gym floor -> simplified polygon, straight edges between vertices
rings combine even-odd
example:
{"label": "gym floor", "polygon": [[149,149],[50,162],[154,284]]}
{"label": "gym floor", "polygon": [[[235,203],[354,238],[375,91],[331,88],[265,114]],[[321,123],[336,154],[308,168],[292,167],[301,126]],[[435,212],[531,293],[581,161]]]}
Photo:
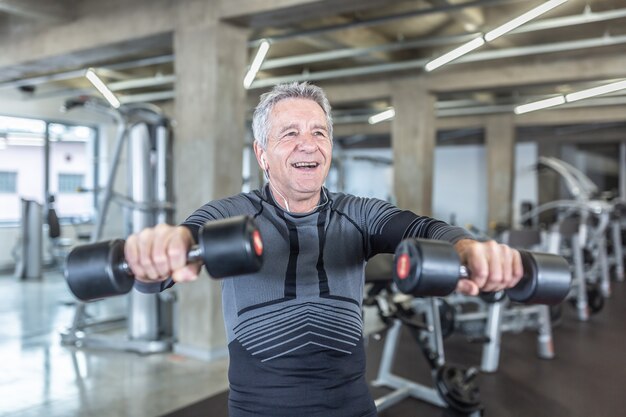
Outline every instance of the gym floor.
{"label": "gym floor", "polygon": [[[125,352],[68,348],[60,344],[60,331],[71,323],[74,311],[73,300],[59,272],[48,272],[42,281],[19,281],[10,275],[0,276],[0,286],[4,295],[0,312],[0,416],[23,417],[59,417],[63,416],[134,417],[186,417],[199,416],[226,417],[227,359],[208,363],[172,354],[139,355]],[[602,311],[586,323],[577,322],[573,309],[565,305],[563,317],[554,330],[556,358],[550,361],[537,359],[535,351],[536,336],[530,332],[503,335],[500,368],[495,374],[479,376],[479,383],[487,416],[578,417],[621,416],[626,408],[626,396],[623,392],[626,381],[626,360],[623,353],[626,342],[626,283],[613,283],[613,294]],[[409,335],[404,333],[397,352],[397,374],[429,384],[429,372],[421,353]],[[445,341],[447,361],[468,365],[479,365],[481,347],[454,335]],[[380,417],[405,416],[442,416],[442,410],[419,401],[408,399],[380,413]],[[370,338],[368,345],[368,379],[375,379],[383,341]],[[98,303],[96,314],[104,316],[122,313],[125,308],[124,299],[113,299]],[[375,398],[388,393],[384,388],[371,388]],[[366,311],[366,322],[372,322],[371,313]]]}
{"label": "gym floor", "polygon": [[[4,301],[0,307],[0,416],[23,417],[62,417],[77,416],[110,417],[153,417],[166,413],[225,390],[227,386],[227,359],[208,363],[172,354],[163,354],[144,356],[125,352],[69,348],[60,344],[60,332],[71,323],[74,313],[74,300],[60,272],[47,272],[42,281],[18,281],[12,276],[0,276],[0,284]],[[124,298],[113,298],[96,303],[89,311],[99,317],[112,317],[123,313],[125,309]]]}

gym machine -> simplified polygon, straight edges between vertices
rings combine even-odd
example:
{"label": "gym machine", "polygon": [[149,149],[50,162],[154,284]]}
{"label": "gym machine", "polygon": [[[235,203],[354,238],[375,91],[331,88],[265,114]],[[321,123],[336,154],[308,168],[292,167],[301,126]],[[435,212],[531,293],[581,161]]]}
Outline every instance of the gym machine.
{"label": "gym machine", "polygon": [[617,281],[622,282],[625,280],[624,253],[623,229],[626,231],[626,201],[617,199],[612,201],[613,206],[610,215],[610,229],[611,237],[610,244],[611,250],[608,257],[609,267],[613,269],[613,275]]}
{"label": "gym machine", "polygon": [[14,276],[19,279],[39,279],[42,277],[43,239],[43,213],[41,204],[33,200],[25,199],[21,199],[21,207],[20,238],[13,254],[16,259],[16,264]]}
{"label": "gym machine", "polygon": [[[168,120],[155,105],[143,104],[126,104],[115,110],[99,99],[90,97],[81,97],[65,101],[65,111],[81,108],[111,117],[116,124],[116,137],[107,180],[97,211],[96,222],[90,237],[90,243],[98,242],[101,238],[111,202],[116,202],[126,209],[125,233],[130,234],[161,222],[172,223],[173,209],[171,198],[171,138]],[[133,351],[146,354],[170,350],[173,342],[172,316],[174,299],[172,295],[144,294],[133,290],[128,296],[127,316],[95,320],[87,311],[88,305],[81,301],[77,302],[73,322],[61,335],[62,343],[76,346]],[[127,191],[126,195],[113,191],[125,144],[127,148]],[[123,338],[99,333],[125,326],[128,334]]]}
{"label": "gym machine", "polygon": [[[375,400],[376,409],[380,412],[407,398],[411,397],[448,410],[448,416],[480,416],[484,407],[480,399],[480,391],[477,382],[478,370],[472,367],[447,364],[444,353],[440,317],[441,308],[440,299],[430,298],[419,304],[420,299],[401,294],[394,293],[388,286],[384,295],[381,287],[377,287],[377,291],[368,301],[377,307],[379,316],[388,327],[377,377],[372,383],[373,387],[389,387],[393,391]],[[431,368],[432,386],[427,386],[397,375],[392,372],[395,356],[403,325],[407,327]]]}
{"label": "gym machine", "polygon": [[604,299],[611,295],[611,277],[623,282],[624,276],[623,244],[621,233],[621,222],[623,202],[617,198],[609,202],[599,197],[599,190],[584,173],[567,163],[556,158],[540,157],[537,168],[551,170],[559,175],[573,200],[559,200],[548,202],[525,213],[520,220],[522,224],[538,217],[542,213],[554,210],[556,214],[556,221],[548,227],[544,237],[547,252],[562,254],[572,262],[574,277],[574,287],[570,301],[576,309],[579,320],[587,321],[591,314],[599,312],[604,304]]}
{"label": "gym machine", "polygon": [[[481,402],[479,389],[476,378],[479,371],[475,368],[445,363],[440,314],[446,314],[442,301],[435,298],[428,300],[429,308],[424,310],[425,321],[415,320],[419,299],[396,293],[389,286],[375,285],[376,291],[368,297],[370,303],[375,304],[383,321],[389,325],[382,356],[378,377],[372,384],[393,389],[391,393],[376,400],[377,409],[381,411],[408,397],[412,397],[446,409],[454,416],[481,416],[484,408]],[[459,279],[471,276],[471,272],[461,264],[454,247],[450,243],[411,238],[402,241],[394,253],[393,283],[402,293],[417,297],[446,297],[454,291]],[[512,301],[529,304],[557,304],[563,301],[570,291],[571,277],[569,266],[563,257],[554,254],[520,251],[525,275],[516,286],[503,292]],[[431,368],[433,386],[429,387],[396,375],[391,372],[402,325],[406,325],[414,337]],[[382,295],[384,289],[388,296]]]}
{"label": "gym machine", "polygon": [[[540,212],[557,208],[565,213],[559,213],[560,219],[571,215],[575,213],[581,217],[581,238],[586,250],[591,252],[593,259],[592,267],[586,272],[591,275],[600,275],[600,289],[603,296],[608,298],[611,292],[609,267],[614,266],[614,275],[617,281],[624,281],[624,273],[623,244],[621,236],[621,212],[624,202],[618,198],[611,201],[601,198],[600,193],[596,185],[581,171],[569,164],[556,158],[546,157],[539,157],[538,169],[549,169],[560,175],[566,187],[575,201],[560,201],[550,202],[537,208]],[[611,248],[617,248],[609,255],[607,251],[607,235],[610,230]]]}
{"label": "gym machine", "polygon": [[571,200],[557,200],[537,207],[523,216],[523,219],[534,217],[545,211],[556,210],[557,214],[557,219],[544,234],[544,245],[547,252],[562,255],[572,263],[574,276],[572,296],[572,302],[577,310],[578,318],[582,321],[588,320],[590,313],[596,313],[601,310],[605,299],[610,295],[611,284],[610,279],[606,240],[606,232],[609,222],[611,209],[608,203],[602,201],[594,200],[587,202],[579,202]]}

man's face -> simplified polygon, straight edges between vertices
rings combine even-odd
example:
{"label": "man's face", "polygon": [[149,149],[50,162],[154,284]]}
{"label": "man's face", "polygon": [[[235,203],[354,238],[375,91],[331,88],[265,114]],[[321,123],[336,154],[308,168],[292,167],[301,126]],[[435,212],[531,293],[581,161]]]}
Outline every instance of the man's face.
{"label": "man's face", "polygon": [[309,99],[291,98],[282,100],[275,105],[270,115],[269,121],[270,125],[268,142],[266,151],[255,146],[255,151],[261,167],[267,169],[271,183],[276,188],[289,199],[296,199],[310,197],[312,193],[319,192],[328,173],[331,161],[332,145],[329,135],[325,113],[317,103]]}

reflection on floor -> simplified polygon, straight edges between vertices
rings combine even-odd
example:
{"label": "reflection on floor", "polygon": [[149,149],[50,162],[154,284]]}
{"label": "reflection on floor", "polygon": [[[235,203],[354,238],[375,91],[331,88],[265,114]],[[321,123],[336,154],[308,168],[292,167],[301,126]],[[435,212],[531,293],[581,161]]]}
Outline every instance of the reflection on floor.
{"label": "reflection on floor", "polygon": [[[74,311],[74,300],[59,272],[46,273],[42,281],[18,281],[12,276],[0,276],[0,289],[3,295],[0,309],[0,416],[23,417],[53,417],[84,416],[111,417],[115,416],[154,417],[224,390],[227,386],[226,372],[227,360],[208,363],[172,354],[157,354],[146,356],[125,352],[68,348],[60,344],[60,331],[71,323]],[[92,314],[120,314],[125,310],[125,299],[121,298],[98,302]]]}

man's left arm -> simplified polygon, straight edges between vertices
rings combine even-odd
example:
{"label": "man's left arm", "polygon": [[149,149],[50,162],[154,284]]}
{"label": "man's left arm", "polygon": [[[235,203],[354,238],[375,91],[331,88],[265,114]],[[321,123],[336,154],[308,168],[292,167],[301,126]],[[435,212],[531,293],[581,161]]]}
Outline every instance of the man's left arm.
{"label": "man's left arm", "polygon": [[461,263],[467,267],[471,273],[469,279],[460,279],[457,287],[458,291],[471,295],[477,295],[480,291],[489,292],[494,292],[515,286],[522,276],[523,270],[519,252],[506,245],[498,243],[492,240],[484,242],[478,241],[467,231],[460,227],[450,225],[445,222],[425,216],[421,216],[409,211],[402,211],[390,204],[379,200],[368,200],[369,209],[365,210],[368,234],[367,259],[379,253],[393,253],[401,240],[412,237],[447,241],[453,244],[460,257]]}

